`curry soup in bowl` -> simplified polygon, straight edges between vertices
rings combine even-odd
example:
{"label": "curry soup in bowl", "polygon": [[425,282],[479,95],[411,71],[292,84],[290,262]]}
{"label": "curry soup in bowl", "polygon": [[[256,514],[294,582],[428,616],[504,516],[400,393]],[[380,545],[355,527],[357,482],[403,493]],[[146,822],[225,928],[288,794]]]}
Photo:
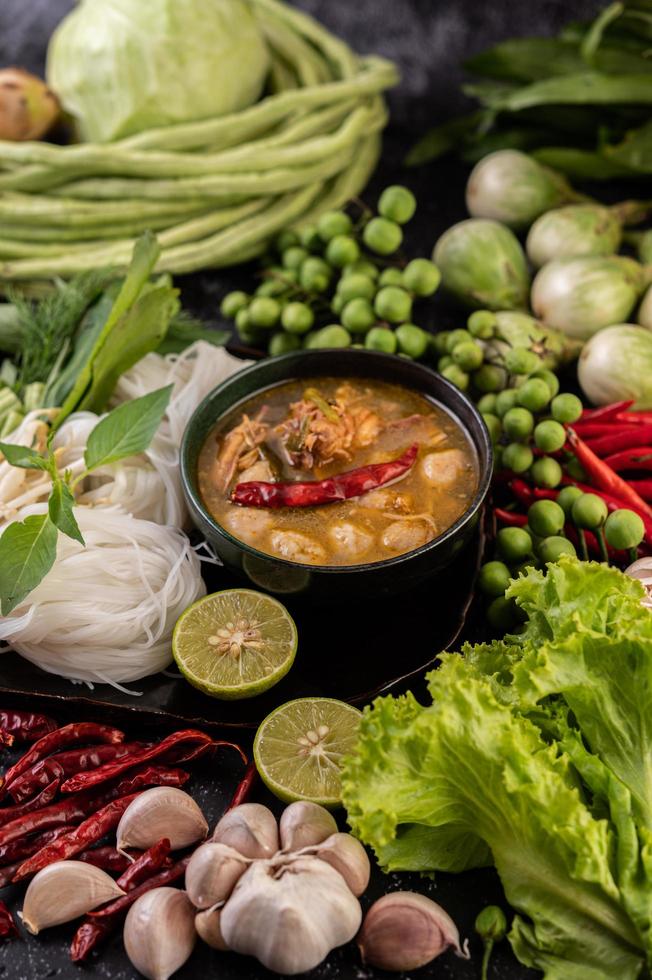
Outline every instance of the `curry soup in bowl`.
{"label": "curry soup in bowl", "polygon": [[224,562],[259,586],[280,593],[305,593],[315,597],[349,597],[387,593],[408,589],[447,564],[471,538],[489,483],[492,450],[486,429],[474,406],[453,386],[426,366],[375,352],[323,350],[293,353],[253,364],[219,386],[202,402],[187,427],[182,448],[182,480],[191,515]]}

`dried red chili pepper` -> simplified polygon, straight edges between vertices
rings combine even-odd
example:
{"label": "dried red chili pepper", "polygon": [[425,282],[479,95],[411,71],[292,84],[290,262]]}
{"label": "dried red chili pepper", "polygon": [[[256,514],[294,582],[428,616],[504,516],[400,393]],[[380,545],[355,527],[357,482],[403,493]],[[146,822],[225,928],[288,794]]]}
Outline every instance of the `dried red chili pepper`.
{"label": "dried red chili pepper", "polygon": [[12,914],[4,902],[0,900],[0,938],[7,939],[19,935],[18,930]]}
{"label": "dried red chili pepper", "polygon": [[34,854],[44,846],[54,841],[66,833],[73,829],[73,825],[65,825],[60,827],[31,836],[17,839],[6,844],[0,845],[0,865],[4,866],[8,863],[14,863],[19,859],[23,859]]}
{"label": "dried red chili pepper", "polygon": [[109,846],[100,846],[83,851],[76,855],[75,859],[92,865],[108,872],[122,874],[130,867],[132,863],[129,857],[125,854],[118,851],[115,847]]}
{"label": "dried red chili pepper", "polygon": [[[58,792],[60,781],[56,779],[42,790],[38,795],[30,800],[26,803],[19,805],[0,808],[0,828],[9,823],[19,819],[32,812],[40,810],[50,804]],[[0,837],[3,831],[0,830]]]}
{"label": "dried red chili pepper", "polygon": [[0,845],[40,830],[44,830],[67,824],[77,824],[109,802],[148,786],[165,785],[180,787],[188,780],[189,776],[184,770],[162,766],[147,766],[143,770],[131,774],[111,787],[103,787],[102,791],[82,793],[75,796],[38,809],[34,808],[35,801],[31,801],[21,807],[9,808],[15,812],[19,810],[24,811],[0,829]]}
{"label": "dried red chili pepper", "polygon": [[254,762],[252,761],[248,765],[244,775],[237,787],[227,808],[227,811],[235,808],[248,800],[258,779],[258,773]]}
{"label": "dried red chili pepper", "polygon": [[44,847],[24,862],[15,874],[13,881],[17,882],[39,871],[53,862],[70,858],[83,851],[117,827],[122,815],[131,802],[138,797],[137,792],[110,802],[85,820],[66,835]]}
{"label": "dried red chili pepper", "polygon": [[497,507],[494,510],[495,517],[503,525],[511,527],[524,527],[527,523],[528,520],[526,515],[513,512]]}
{"label": "dried red chili pepper", "polygon": [[232,502],[240,505],[269,508],[314,506],[354,498],[399,479],[411,469],[417,457],[418,445],[414,444],[395,460],[361,467],[317,481],[274,482],[252,481],[237,484],[231,495]]}
{"label": "dried red chili pepper", "polygon": [[54,777],[62,779],[82,771],[96,768],[108,761],[114,761],[142,750],[147,744],[140,742],[95,745],[87,748],[70,750],[55,754],[38,762],[11,783],[6,785],[6,791],[17,803],[29,798],[43,785],[47,785]]}
{"label": "dried red chili pepper", "polygon": [[[170,841],[165,837],[137,858],[117,881],[117,885],[127,893],[131,892],[154,874],[169,861]],[[120,921],[121,913],[98,921],[94,921],[88,916],[78,929],[71,943],[70,955],[73,962],[79,962],[87,958],[91,951],[103,942],[113,931]]]}
{"label": "dried red chili pepper", "polygon": [[163,756],[175,762],[188,761],[197,755],[197,749],[209,745],[213,747],[224,746],[232,747],[242,754],[238,747],[228,742],[216,742],[208,735],[196,730],[189,729],[180,731],[166,737],[158,744],[115,762],[107,763],[91,771],[76,774],[62,784],[61,789],[63,793],[74,793],[98,785],[123,773],[135,766]]}
{"label": "dried red chili pepper", "polygon": [[[592,484],[599,489],[618,498],[628,506],[652,520],[652,508],[610,467],[596,455],[595,451],[582,441],[572,428],[568,428],[567,433],[569,443],[576,457],[587,474]],[[610,452],[616,451],[612,448]]]}
{"label": "dried red chili pepper", "polygon": [[32,742],[50,733],[58,728],[57,721],[43,714],[30,712],[7,710],[0,710],[0,729],[4,732],[11,734],[17,742]]}
{"label": "dried red chili pepper", "polygon": [[182,878],[192,855],[188,855],[170,867],[147,879],[127,894],[98,909],[88,913],[89,917],[96,921],[108,920],[114,916],[123,914],[141,895],[152,889],[169,884]]}
{"label": "dried red chili pepper", "polygon": [[98,742],[114,744],[123,742],[125,737],[124,733],[118,729],[92,722],[81,722],[67,725],[49,732],[38,740],[27,753],[23,756],[7,771],[1,784],[5,788],[32,766],[42,759],[50,755],[57,750],[73,744]]}

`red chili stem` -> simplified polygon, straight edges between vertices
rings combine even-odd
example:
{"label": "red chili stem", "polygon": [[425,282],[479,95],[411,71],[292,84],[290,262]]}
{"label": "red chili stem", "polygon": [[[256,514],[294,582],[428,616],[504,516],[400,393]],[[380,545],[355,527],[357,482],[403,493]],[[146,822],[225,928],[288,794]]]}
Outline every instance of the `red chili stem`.
{"label": "red chili stem", "polygon": [[628,448],[647,446],[652,442],[652,424],[616,428],[614,433],[589,440],[589,445],[593,452],[601,458]]}
{"label": "red chili stem", "polygon": [[11,912],[4,902],[0,901],[0,938],[7,939],[12,938],[19,935],[15,921]]}
{"label": "red chili stem", "polygon": [[114,728],[92,722],[81,722],[67,725],[49,732],[38,740],[26,754],[21,757],[6,773],[1,784],[5,788],[36,763],[56,751],[72,744],[101,742],[114,744],[123,742],[125,737],[123,732]]}
{"label": "red chili stem", "polygon": [[140,794],[135,793],[110,802],[67,834],[43,848],[24,862],[15,874],[13,881],[18,882],[55,862],[73,857],[86,849],[116,828],[122,815],[131,802]]}
{"label": "red chili stem", "polygon": [[395,460],[361,467],[317,481],[274,482],[253,481],[237,484],[231,495],[232,502],[240,505],[271,508],[315,506],[353,498],[397,480],[406,474],[414,464],[418,451],[418,445],[414,444]]}
{"label": "red chili stem", "polygon": [[208,745],[212,748],[227,747],[235,749],[246,763],[246,757],[240,748],[233,743],[222,741],[215,741],[208,735],[196,730],[189,729],[180,731],[168,736],[156,745],[114,762],[109,762],[89,772],[82,772],[72,776],[63,783],[61,789],[63,793],[75,793],[93,787],[118,776],[137,765],[162,757],[171,762],[189,761],[205,751]]}
{"label": "red chili stem", "polygon": [[65,824],[77,824],[109,802],[148,786],[165,785],[180,787],[188,780],[189,776],[184,770],[160,766],[146,766],[143,770],[131,774],[111,787],[103,787],[102,792],[87,792],[38,809],[34,808],[35,800],[21,807],[9,808],[15,811],[24,810],[23,814],[12,820],[0,829],[0,845],[32,833],[61,826]]}
{"label": "red chili stem", "polygon": [[[129,894],[150,878],[169,861],[170,841],[165,837],[137,858],[117,880],[117,885]],[[123,913],[118,913],[100,920],[93,920],[88,915],[76,932],[71,944],[70,954],[73,962],[80,962],[87,958],[91,951],[107,939],[119,924]]]}
{"label": "red chili stem", "polygon": [[248,765],[244,775],[237,787],[227,808],[227,811],[235,808],[248,800],[258,780],[258,773],[254,762],[252,761]]}
{"label": "red chili stem", "polygon": [[604,458],[605,463],[615,470],[634,470],[639,469],[652,470],[652,446],[622,450]]}
{"label": "red chili stem", "polygon": [[497,520],[504,525],[512,527],[524,527],[527,523],[527,517],[526,515],[513,512],[497,507],[493,509]]}
{"label": "red chili stem", "polygon": [[606,420],[615,417],[620,413],[625,411],[635,403],[632,400],[613,403],[609,405],[593,409],[585,409],[582,414],[581,421],[590,421]]}
{"label": "red chili stem", "polygon": [[652,521],[652,508],[613,470],[597,456],[594,452],[570,427],[567,432],[568,440],[577,459],[588,475],[591,483],[603,491],[623,500],[636,511],[646,515]]}
{"label": "red chili stem", "polygon": [[12,735],[16,742],[32,742],[56,730],[58,726],[55,720],[48,716],[38,713],[9,710],[0,710],[0,729],[5,733]]}
{"label": "red chili stem", "polygon": [[87,748],[70,750],[55,754],[38,762],[11,783],[6,785],[6,791],[17,802],[21,802],[31,797],[41,786],[49,784],[53,778],[63,779],[79,772],[94,769],[109,761],[115,761],[143,750],[147,746],[141,742],[117,744],[104,744]]}

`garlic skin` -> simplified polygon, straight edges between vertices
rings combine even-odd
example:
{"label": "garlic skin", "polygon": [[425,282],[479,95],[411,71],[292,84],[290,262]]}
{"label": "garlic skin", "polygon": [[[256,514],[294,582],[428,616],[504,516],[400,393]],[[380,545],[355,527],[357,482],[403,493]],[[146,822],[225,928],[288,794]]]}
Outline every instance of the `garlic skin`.
{"label": "garlic skin", "polygon": [[357,941],[363,962],[377,968],[395,972],[416,969],[429,963],[447,949],[453,947],[457,955],[469,959],[468,942],[461,948],[457,926],[441,906],[424,896],[414,892],[402,891],[388,894],[380,898],[369,908]]}
{"label": "garlic skin", "polygon": [[187,893],[194,906],[199,909],[205,909],[227,900],[237,882],[247,868],[249,861],[228,845],[214,841],[208,841],[200,846],[192,855],[186,870],[185,885]]}
{"label": "garlic skin", "polygon": [[321,860],[326,862],[341,874],[354,896],[359,897],[364,893],[369,883],[371,868],[368,856],[362,844],[350,834],[338,832],[330,836],[315,849],[314,854]]}
{"label": "garlic skin", "polygon": [[217,842],[224,843],[236,850],[244,857],[253,859],[269,858],[279,850],[279,839],[276,819],[270,809],[258,803],[246,803],[226,812],[216,826],[212,839]]}
{"label": "garlic skin", "polygon": [[209,946],[220,951],[228,951],[229,948],[225,942],[222,934],[220,922],[222,909],[214,907],[200,911],[195,917],[195,928],[200,938]]}
{"label": "garlic skin", "polygon": [[37,873],[28,886],[21,915],[23,923],[29,932],[36,935],[43,929],[71,921],[113,899],[126,894],[106,872],[87,863],[73,860],[54,862]]}
{"label": "garlic skin", "polygon": [[178,788],[161,786],[149,789],[140,794],[126,809],[117,828],[117,848],[120,852],[129,847],[146,850],[163,837],[169,838],[172,851],[183,848],[205,838],[208,832],[208,825],[198,805],[188,794]]}
{"label": "garlic skin", "polygon": [[319,844],[338,831],[336,821],[330,812],[320,805],[307,801],[298,801],[289,805],[282,813],[279,824],[279,831],[281,848],[285,851],[295,851],[307,846]]}
{"label": "garlic skin", "polygon": [[223,938],[229,948],[246,955],[253,955],[267,968],[281,974],[292,975],[310,970],[322,962],[332,949],[349,941],[358,930],[362,916],[360,905],[339,873],[324,861],[309,855],[296,857],[282,854],[272,860],[254,862],[240,879],[221,913],[220,925]]}
{"label": "garlic skin", "polygon": [[159,887],[145,893],[139,897],[130,909],[125,922],[123,937],[125,949],[132,964],[138,971],[150,980],[166,980],[188,960],[195,946],[197,935],[195,928],[195,910],[185,892],[179,889],[168,887]]}
{"label": "garlic skin", "polygon": [[641,603],[647,608],[652,610],[652,559],[645,557],[635,561],[625,569],[625,574],[639,581],[646,591],[646,595],[641,599]]}

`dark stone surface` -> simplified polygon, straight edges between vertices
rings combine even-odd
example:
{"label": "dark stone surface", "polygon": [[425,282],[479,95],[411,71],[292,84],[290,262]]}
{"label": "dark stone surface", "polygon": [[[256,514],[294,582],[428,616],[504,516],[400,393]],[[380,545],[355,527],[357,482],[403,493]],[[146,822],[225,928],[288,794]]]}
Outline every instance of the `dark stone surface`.
{"label": "dark stone surface", "polygon": [[[379,187],[397,179],[408,182],[417,192],[420,205],[418,216],[407,234],[407,250],[428,252],[441,229],[463,216],[462,193],[466,173],[451,165],[432,166],[405,174],[400,165],[405,151],[423,129],[463,108],[461,59],[502,38],[528,33],[551,33],[567,20],[592,14],[602,5],[598,0],[540,0],[536,5],[516,0],[301,0],[296,4],[313,13],[361,52],[376,51],[396,59],[402,71],[402,84],[391,95],[392,121],[386,137],[384,157],[369,193],[370,201]],[[126,960],[118,937],[83,971],[70,966],[66,949],[73,929],[64,927],[36,939],[17,941],[0,948],[0,979],[25,980],[86,976],[108,980],[130,980],[136,976]],[[0,65],[17,64],[41,72],[48,35],[63,14],[74,5],[72,0],[0,0]],[[472,937],[473,917],[488,902],[501,901],[500,887],[492,870],[457,876],[439,875],[434,883],[409,875],[375,876],[365,904],[385,891],[413,887],[431,896],[445,907],[460,926],[461,935]],[[176,976],[182,980],[219,975],[224,980],[262,980],[272,976],[248,959],[228,954],[216,954],[203,947]],[[194,776],[191,789],[212,819],[216,817],[237,779],[237,770],[228,766]],[[206,272],[183,282],[185,302],[210,316],[217,299],[231,282],[238,282],[238,273]],[[316,980],[371,980],[382,975],[361,966],[353,947],[333,953],[311,976]],[[461,961],[449,953],[416,975],[444,980],[478,980],[481,945],[471,937],[471,962]],[[492,980],[523,980],[536,975],[518,966],[505,942],[497,947],[491,971]]]}

